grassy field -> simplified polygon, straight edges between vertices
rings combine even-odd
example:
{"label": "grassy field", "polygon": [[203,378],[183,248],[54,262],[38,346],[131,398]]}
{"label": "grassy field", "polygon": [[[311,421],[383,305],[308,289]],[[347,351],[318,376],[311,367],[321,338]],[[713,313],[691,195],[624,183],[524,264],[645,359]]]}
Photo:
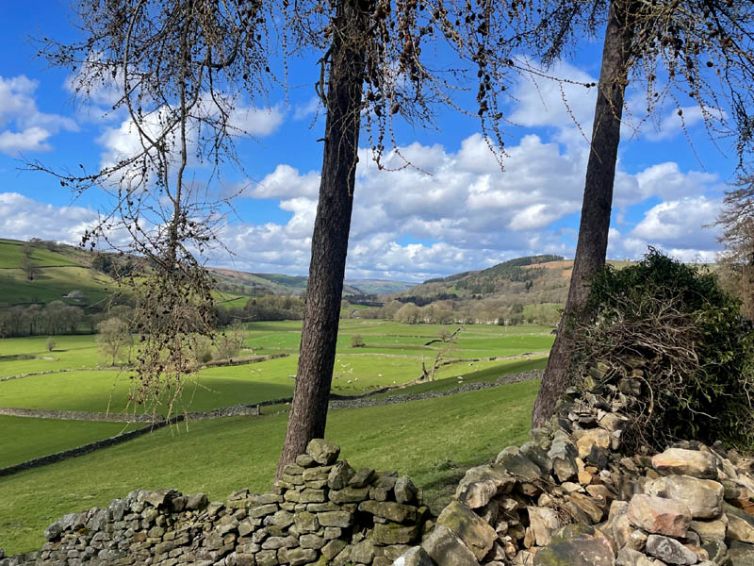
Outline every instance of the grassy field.
{"label": "grassy field", "polygon": [[134,428],[134,426],[117,423],[66,421],[0,416],[0,468],[15,465],[39,457],[84,445],[99,440],[110,437]]}
{"label": "grassy field", "polygon": [[[553,340],[547,328],[524,327],[514,330],[493,326],[473,326],[465,328],[451,348],[441,343],[427,344],[452,327],[429,325],[408,325],[379,321],[344,321],[339,338],[333,381],[333,391],[342,395],[356,395],[381,387],[402,385],[418,378],[422,373],[422,364],[430,368],[441,349],[446,361],[453,362],[439,368],[435,375],[439,379],[466,376],[484,370],[499,374],[518,361],[516,357],[533,352],[535,357],[544,357]],[[109,368],[91,336],[59,337],[54,352],[47,352],[45,337],[0,340],[0,378],[20,374],[39,373],[22,379],[0,381],[0,407],[99,412],[138,412],[140,408],[128,404],[131,383],[128,370]],[[201,411],[239,404],[249,404],[287,397],[292,394],[300,332],[300,322],[249,324],[244,354],[291,354],[287,357],[251,364],[205,368],[187,382],[176,410]],[[352,336],[359,334],[367,346],[360,348],[351,348]]]}
{"label": "grassy field", "polygon": [[[285,430],[285,414],[260,418],[234,418],[195,422],[184,428],[160,431],[119,446],[0,480],[0,545],[11,554],[40,547],[44,527],[62,514],[103,504],[136,488],[157,488],[174,487],[186,492],[206,491],[213,499],[220,499],[244,485],[258,491],[269,489]],[[506,445],[522,442],[528,430],[531,407],[538,385],[535,381],[486,390],[396,405],[331,411],[327,436],[342,447],[344,456],[355,466],[367,466],[385,470],[394,469],[410,474],[437,508],[448,495],[450,487],[469,466],[490,459]]]}
{"label": "grassy field", "polygon": [[[270,485],[285,429],[287,405],[266,407],[262,417],[230,418],[191,422],[178,428],[164,429],[109,449],[0,479],[0,546],[11,554],[40,546],[43,527],[60,515],[104,503],[135,488],[175,487],[186,492],[205,491],[218,500],[244,485],[262,491]],[[356,465],[399,470],[412,476],[432,502],[440,503],[466,467],[493,457],[503,447],[521,441],[528,430],[530,409],[538,384],[529,382],[450,396],[368,408],[332,410],[327,435],[343,447],[344,455]],[[466,326],[452,345],[441,342],[440,334],[454,331],[458,326],[412,325],[370,320],[344,320],[341,326],[332,391],[349,396],[388,386],[398,387],[377,397],[454,389],[461,382],[490,382],[503,375],[541,368],[553,339],[548,327]],[[57,337],[55,350],[48,352],[45,337],[0,340],[0,407],[87,411],[127,412],[130,383],[128,368],[110,368],[92,336]],[[241,356],[279,354],[288,356],[257,363],[205,368],[186,383],[179,410],[199,411],[291,396],[300,337],[301,322],[249,323]],[[0,468],[123,432],[124,424],[0,417]],[[431,367],[439,353],[446,364],[438,369],[432,382],[415,384],[423,366]],[[354,335],[362,338],[364,347],[351,347]]]}

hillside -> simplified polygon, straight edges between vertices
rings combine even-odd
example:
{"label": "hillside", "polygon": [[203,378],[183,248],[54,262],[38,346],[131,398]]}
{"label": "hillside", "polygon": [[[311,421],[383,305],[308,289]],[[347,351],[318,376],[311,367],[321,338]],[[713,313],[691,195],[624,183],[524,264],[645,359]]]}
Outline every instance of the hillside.
{"label": "hillside", "polygon": [[541,255],[517,258],[480,271],[465,272],[442,278],[428,280],[395,296],[398,300],[405,302],[410,300],[420,305],[440,300],[485,299],[490,298],[503,299],[512,304],[553,303],[562,305],[565,301],[573,262],[554,255]]}
{"label": "hillside", "polygon": [[[117,284],[109,274],[114,270],[113,263],[128,263],[131,258],[119,258],[111,254],[98,254],[73,246],[41,241],[25,242],[0,238],[0,308],[16,305],[43,304],[58,300],[81,306],[90,306],[98,303],[116,290]],[[217,288],[221,293],[244,297],[274,294],[279,295],[302,295],[306,287],[306,277],[277,274],[256,274],[224,269],[211,269],[217,281]],[[379,295],[400,292],[410,287],[410,283],[376,280],[358,280],[346,283],[344,291],[345,296]]]}
{"label": "hillside", "polygon": [[90,305],[103,300],[115,289],[115,282],[111,277],[92,268],[93,254],[75,247],[42,242],[29,246],[26,242],[1,239],[0,244],[0,307],[65,300],[73,304]]}

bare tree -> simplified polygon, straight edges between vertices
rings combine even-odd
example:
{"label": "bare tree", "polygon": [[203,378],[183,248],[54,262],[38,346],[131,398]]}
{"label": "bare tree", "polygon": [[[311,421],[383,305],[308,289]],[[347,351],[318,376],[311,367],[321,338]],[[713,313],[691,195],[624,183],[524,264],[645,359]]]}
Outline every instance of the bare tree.
{"label": "bare tree", "polygon": [[34,247],[31,242],[25,242],[21,248],[21,269],[23,270],[27,280],[32,281],[37,277],[38,269],[32,257],[34,249]]}
{"label": "bare tree", "polygon": [[696,105],[711,135],[728,134],[736,136],[739,157],[752,150],[754,139],[754,118],[750,113],[754,104],[754,6],[749,2],[735,3],[723,0],[675,0],[648,2],[637,0],[612,0],[588,2],[542,2],[557,11],[542,10],[546,16],[526,40],[530,45],[533,39],[541,45],[545,62],[553,60],[583,29],[591,33],[600,26],[602,14],[606,12],[605,37],[578,242],[567,303],[534,409],[533,422],[539,426],[549,418],[559,397],[572,380],[572,353],[576,344],[575,323],[589,318],[588,300],[590,281],[605,264],[613,196],[613,186],[626,88],[630,80],[645,84],[648,115],[663,107],[662,102],[669,99],[675,106],[678,116],[683,119],[683,101]]}
{"label": "bare tree", "polygon": [[[44,55],[54,63],[77,71],[76,88],[83,97],[92,96],[102,89],[116,91],[114,110],[124,113],[136,142],[136,151],[114,156],[97,171],[54,172],[38,162],[31,167],[56,175],[62,184],[79,193],[97,187],[112,196],[112,206],[97,225],[85,234],[82,243],[93,246],[101,239],[118,249],[125,235],[129,242],[125,250],[142,256],[146,267],[125,280],[137,288],[134,321],[140,337],[133,402],[161,402],[165,388],[172,391],[177,399],[182,377],[196,368],[192,348],[213,331],[213,280],[199,258],[215,240],[215,229],[224,201],[212,194],[212,182],[224,161],[237,162],[234,139],[246,133],[240,124],[247,103],[264,91],[268,73],[266,39],[269,11],[261,2],[240,2],[220,0],[114,0],[103,3],[98,0],[79,0],[78,9],[85,40],[74,44],[47,43]],[[210,165],[210,174],[202,181],[192,166],[197,163]]]}
{"label": "bare tree", "polygon": [[754,321],[754,176],[743,175],[739,180],[735,188],[727,193],[723,202],[723,209],[717,222],[723,229],[721,240],[725,247],[721,260],[723,272],[727,275],[726,282],[730,283],[731,289],[740,299],[742,303],[742,311],[750,320]]}
{"label": "bare tree", "polygon": [[130,346],[132,340],[127,323],[119,318],[112,317],[100,322],[97,326],[97,342],[101,350],[110,360],[111,366],[115,366],[118,358],[122,351]]}

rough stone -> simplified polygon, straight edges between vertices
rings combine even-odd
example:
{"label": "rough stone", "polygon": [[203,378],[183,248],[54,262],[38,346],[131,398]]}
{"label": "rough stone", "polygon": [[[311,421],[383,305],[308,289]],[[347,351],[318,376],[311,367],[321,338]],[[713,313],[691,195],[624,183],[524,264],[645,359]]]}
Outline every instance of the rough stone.
{"label": "rough stone", "polygon": [[730,561],[730,566],[750,566],[754,564],[754,545],[737,542],[733,542],[728,551],[728,558]]}
{"label": "rough stone", "polygon": [[540,468],[533,462],[523,455],[517,447],[509,447],[500,452],[495,460],[495,464],[501,466],[511,475],[524,481],[533,482],[539,480],[541,476]]}
{"label": "rough stone", "polygon": [[359,506],[359,511],[367,512],[378,517],[381,517],[397,523],[415,522],[417,519],[417,511],[415,507],[395,502],[380,502],[368,500],[363,502]]}
{"label": "rough stone", "polygon": [[456,535],[472,552],[479,561],[488,553],[497,537],[496,530],[470,509],[461,503],[453,500],[442,512],[438,518],[437,523],[446,527]]}
{"label": "rough stone", "polygon": [[419,546],[420,547],[412,547],[407,551],[398,559],[393,563],[397,566],[434,566],[431,558],[423,548]]}
{"label": "rough stone", "polygon": [[332,511],[320,513],[316,516],[320,525],[324,527],[337,527],[346,528],[352,525],[354,518],[353,513],[346,511]]}
{"label": "rough stone", "polygon": [[531,506],[527,508],[531,528],[537,545],[544,546],[550,543],[552,538],[552,534],[561,526],[556,512],[552,509],[544,507],[533,507]]}
{"label": "rough stone", "polygon": [[580,536],[570,540],[555,542],[539,551],[535,556],[533,562],[533,566],[612,566],[616,563],[612,549],[604,540],[591,536]]}
{"label": "rough stone", "polygon": [[479,563],[476,557],[452,531],[443,525],[437,525],[429,535],[422,543],[422,547],[430,558],[439,566],[478,566]]}
{"label": "rough stone", "polygon": [[553,471],[555,475],[560,482],[564,482],[569,480],[578,475],[578,468],[576,462],[577,450],[573,443],[564,435],[559,435],[554,437],[550,448],[548,452],[548,457],[551,458]]}
{"label": "rough stone", "polygon": [[632,524],[650,533],[679,537],[685,536],[691,520],[691,515],[687,506],[681,502],[649,495],[639,494],[634,496],[628,506],[627,515]]}
{"label": "rough stone", "polygon": [[288,564],[291,566],[300,566],[314,561],[317,557],[317,553],[315,550],[302,548],[293,548],[291,549],[283,549],[278,554],[280,562],[284,564]]}
{"label": "rough stone", "polygon": [[725,506],[726,515],[728,520],[727,535],[730,540],[736,541],[740,541],[744,543],[754,544],[754,517],[727,504]]}
{"label": "rough stone", "polygon": [[334,464],[338,457],[341,449],[338,446],[323,439],[312,439],[307,446],[306,454],[310,456],[315,462],[321,465],[329,465]]}
{"label": "rough stone", "polygon": [[336,557],[347,545],[345,541],[341,539],[334,539],[329,542],[321,549],[322,555],[327,561],[329,561]]}
{"label": "rough stone", "polygon": [[352,467],[345,461],[340,461],[331,468],[328,477],[328,488],[335,490],[339,490],[345,488],[348,484],[348,482],[355,473]]}
{"label": "rough stone", "polygon": [[691,450],[679,448],[669,448],[663,452],[652,457],[652,464],[655,469],[662,472],[679,475],[686,475],[706,479],[713,479],[717,478],[717,471],[716,460],[712,454],[695,450]]}
{"label": "rough stone", "polygon": [[668,564],[687,565],[696,564],[698,561],[698,556],[675,539],[652,534],[647,538],[646,547],[646,553],[657,558]]}
{"label": "rough stone", "polygon": [[417,500],[418,490],[409,477],[405,476],[401,476],[396,479],[393,488],[396,500],[400,503],[409,504],[413,503]]}
{"label": "rough stone", "polygon": [[383,545],[413,544],[420,533],[418,525],[405,526],[400,524],[389,522],[384,523],[379,523],[375,524],[372,536],[375,543]]}
{"label": "rough stone", "polygon": [[579,457],[584,458],[588,457],[595,446],[599,448],[606,449],[610,447],[611,441],[610,433],[608,431],[601,428],[595,428],[582,431],[575,435],[576,439],[576,445]]}
{"label": "rough stone", "polygon": [[716,481],[681,475],[671,475],[654,480],[648,483],[645,489],[646,493],[685,502],[693,518],[698,519],[709,519],[719,517],[722,511],[723,495],[724,491],[722,485]]}
{"label": "rough stone", "polygon": [[649,558],[639,551],[626,547],[620,549],[617,555],[615,564],[618,566],[655,566],[655,561]]}

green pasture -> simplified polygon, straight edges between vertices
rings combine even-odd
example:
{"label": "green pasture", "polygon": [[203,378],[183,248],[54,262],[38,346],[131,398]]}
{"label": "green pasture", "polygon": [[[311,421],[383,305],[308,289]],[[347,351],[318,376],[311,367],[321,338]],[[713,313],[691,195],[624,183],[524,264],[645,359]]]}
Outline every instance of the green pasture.
{"label": "green pasture", "polygon": [[[21,268],[23,255],[22,250],[24,243],[19,241],[0,239],[0,268],[4,269],[11,268]],[[35,246],[31,255],[31,259],[34,265],[42,267],[47,266],[74,265],[78,265],[70,255],[52,251],[40,246]]]}
{"label": "green pasture", "polygon": [[[476,326],[464,328],[455,344],[429,343],[455,327],[434,325],[408,325],[379,321],[343,321],[333,376],[333,391],[342,395],[356,395],[386,386],[398,386],[412,382],[422,376],[422,366],[431,369],[438,355],[444,363],[435,373],[435,379],[454,378],[489,370],[492,375],[500,375],[523,354],[535,352],[535,357],[544,357],[552,342],[552,336],[546,328],[522,327],[513,330],[495,326]],[[101,412],[140,411],[128,403],[131,384],[129,368],[108,368],[106,359],[98,350],[94,336],[55,336],[56,346],[52,352],[47,351],[45,337],[9,339],[0,340],[0,407]],[[203,411],[236,404],[247,404],[287,397],[292,394],[300,333],[300,322],[269,322],[249,324],[243,355],[287,353],[291,355],[258,363],[205,368],[185,382],[183,393],[172,411]],[[351,348],[351,338],[358,333],[364,340],[366,348]],[[2,377],[33,373],[38,375],[2,381]],[[159,411],[164,414],[169,410],[166,403]]]}
{"label": "green pasture", "polygon": [[[192,422],[185,428],[164,429],[124,444],[63,462],[0,479],[0,545],[12,554],[37,548],[43,543],[42,532],[46,525],[63,514],[105,504],[137,488],[152,489],[174,487],[185,492],[205,491],[214,499],[221,499],[244,485],[258,491],[269,489],[284,434],[286,414],[259,418],[234,418]],[[396,405],[331,411],[327,436],[342,447],[344,456],[355,466],[367,466],[385,470],[394,469],[408,474],[424,489],[425,495],[437,509],[448,496],[452,486],[469,466],[488,460],[504,447],[521,442],[528,431],[531,408],[538,386],[537,382],[525,382],[481,391]]]}
{"label": "green pasture", "polygon": [[113,281],[108,277],[79,262],[75,252],[68,251],[64,253],[51,251],[41,246],[35,246],[30,258],[35,271],[33,280],[28,280],[23,263],[22,242],[4,240],[0,239],[0,305],[8,305],[32,303],[45,303],[61,299],[73,290],[81,290],[90,304],[105,299],[113,290]]}
{"label": "green pasture", "polygon": [[[0,468],[45,455],[66,450],[140,426],[139,424],[127,425],[116,423],[105,423],[10,417],[0,416],[0,429],[3,433],[0,437]],[[503,368],[493,368],[467,373],[463,379],[463,383],[494,381],[502,375],[544,368],[545,359],[534,359],[511,362]],[[433,382],[416,384],[400,389],[377,394],[375,398],[411,395],[431,391],[445,391],[459,387],[459,381],[455,379],[441,379]],[[286,408],[281,405],[275,405],[264,409],[264,414],[274,414]],[[269,399],[280,398],[279,392],[271,388]]]}
{"label": "green pasture", "polygon": [[[0,407],[95,412],[143,412],[143,408],[128,403],[132,384],[129,372],[113,370],[83,370],[33,376],[0,382]],[[184,383],[182,395],[172,407],[172,412],[193,411],[204,411],[232,405],[257,403],[292,396],[296,359],[292,356],[259,363],[235,366],[206,368]],[[340,355],[336,360],[333,382],[333,392],[345,395],[357,395],[377,387],[405,384],[421,376],[421,365],[417,360],[409,358],[361,355],[356,356]],[[440,380],[473,374],[481,370],[486,370],[496,377],[510,372],[509,367],[518,367],[518,359],[494,362],[461,362],[441,368],[435,377]],[[156,409],[162,414],[169,412],[169,407],[165,404]]]}
{"label": "green pasture", "polygon": [[39,457],[78,447],[99,440],[110,437],[134,428],[134,425],[115,423],[49,420],[42,419],[0,416],[0,468],[15,465]]}
{"label": "green pasture", "polygon": [[90,304],[103,300],[112,293],[113,283],[111,279],[86,267],[68,266],[70,267],[45,267],[39,268],[33,280],[29,281],[22,269],[0,269],[0,304],[9,305],[33,303],[45,303],[61,299],[73,290],[81,290]]}
{"label": "green pasture", "polygon": [[52,371],[80,369],[93,369],[99,366],[107,366],[110,362],[99,352],[94,336],[87,335],[52,336],[55,346],[52,351],[48,351],[47,344],[49,338],[40,336],[6,339],[0,340],[0,378],[9,376]]}

